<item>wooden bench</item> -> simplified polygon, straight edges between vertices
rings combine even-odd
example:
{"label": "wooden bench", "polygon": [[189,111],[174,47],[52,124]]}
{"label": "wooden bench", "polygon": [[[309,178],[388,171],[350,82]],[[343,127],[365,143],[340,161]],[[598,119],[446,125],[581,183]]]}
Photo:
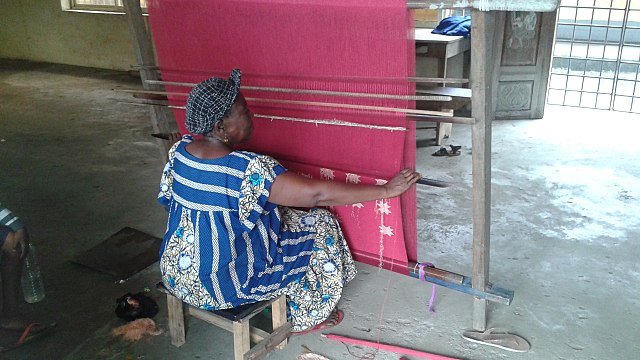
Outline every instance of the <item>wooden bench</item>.
{"label": "wooden bench", "polygon": [[[240,306],[232,309],[208,311],[184,303],[178,298],[174,296],[160,282],[156,287],[167,295],[168,318],[170,335],[172,344],[178,347],[186,343],[185,330],[185,316],[191,316],[233,333],[234,343],[234,360],[247,360],[262,359],[274,348],[282,349],[286,346],[287,340],[291,333],[291,325],[286,319],[286,296],[283,295],[274,299]],[[254,316],[264,312],[269,306],[271,310],[272,331],[269,332],[255,326],[251,326],[250,321]],[[254,345],[250,346],[253,341]]]}

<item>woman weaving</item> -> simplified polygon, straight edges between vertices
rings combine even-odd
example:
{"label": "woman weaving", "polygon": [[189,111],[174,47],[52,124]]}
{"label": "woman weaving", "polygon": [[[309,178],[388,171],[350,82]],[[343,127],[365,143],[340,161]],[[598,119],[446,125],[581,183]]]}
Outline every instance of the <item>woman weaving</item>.
{"label": "woman weaving", "polygon": [[[188,96],[186,111],[186,127],[192,134],[203,134],[202,141],[185,136],[170,149],[168,162],[163,172],[158,200],[169,210],[168,226],[160,252],[160,265],[164,284],[173,295],[194,306],[209,310],[224,309],[268,299],[284,294],[288,297],[289,318],[296,332],[317,329],[326,323],[336,324],[342,317],[342,313],[333,311],[347,282],[354,278],[356,270],[348,247],[337,220],[330,212],[316,207],[349,204],[399,196],[421,177],[417,173],[406,168],[384,185],[356,185],[309,179],[288,171],[271,157],[250,152],[233,150],[233,146],[249,139],[253,130],[252,115],[240,91],[240,70],[232,70],[230,79],[210,78],[197,85]],[[306,212],[295,208],[310,208]]]}

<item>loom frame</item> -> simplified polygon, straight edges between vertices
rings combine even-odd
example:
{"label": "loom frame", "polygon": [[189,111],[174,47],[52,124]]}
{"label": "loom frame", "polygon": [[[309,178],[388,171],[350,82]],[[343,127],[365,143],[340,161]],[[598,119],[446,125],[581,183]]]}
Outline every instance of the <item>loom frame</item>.
{"label": "loom frame", "polygon": [[[496,110],[496,94],[502,46],[495,18],[510,11],[526,11],[545,12],[556,11],[560,0],[549,0],[533,2],[522,0],[509,1],[505,0],[433,0],[431,1],[407,1],[407,8],[412,9],[432,9],[471,8],[472,25],[470,81],[472,92],[472,120],[459,121],[453,118],[437,118],[441,122],[460,123],[472,125],[472,220],[472,276],[468,277],[437,268],[424,268],[426,281],[468,294],[473,296],[472,329],[482,331],[487,329],[487,310],[488,300],[509,305],[513,298],[514,292],[494,285],[489,282],[491,205],[491,149],[492,131],[491,126]],[[145,24],[139,0],[123,0],[130,32],[132,37],[143,87],[146,91],[163,91],[162,84],[157,74],[157,67],[150,33]],[[151,123],[154,133],[174,133],[175,125],[168,107],[161,104],[150,102]],[[157,139],[162,160],[167,161],[168,144],[161,139]],[[410,263],[408,267],[410,277],[419,278],[417,263]]]}

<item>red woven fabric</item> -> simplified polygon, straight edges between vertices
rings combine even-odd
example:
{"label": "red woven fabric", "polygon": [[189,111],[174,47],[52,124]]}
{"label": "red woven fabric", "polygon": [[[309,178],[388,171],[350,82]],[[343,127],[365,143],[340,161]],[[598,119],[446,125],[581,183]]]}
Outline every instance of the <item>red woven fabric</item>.
{"label": "red woven fabric", "polygon": [[[253,86],[384,94],[413,94],[415,89],[406,79],[415,72],[412,23],[404,0],[149,0],[148,5],[151,27],[163,80],[196,83],[212,76],[227,77],[234,67],[242,70],[242,87]],[[290,169],[310,177],[353,182],[376,183],[376,179],[389,179],[404,167],[415,167],[415,126],[401,113],[270,103],[251,99],[279,99],[401,108],[413,108],[414,103],[406,100],[377,99],[268,92],[242,89],[252,111],[258,115],[318,120],[334,120],[368,125],[402,127],[405,131],[305,123],[254,117],[254,137],[243,149],[271,155]],[[355,259],[378,266],[382,259],[384,268],[406,273],[406,262],[417,258],[416,233],[416,190],[411,190],[401,198],[333,208],[341,221]],[[183,110],[176,110],[175,115],[182,132],[186,133]],[[186,96],[169,96],[173,105],[184,106]],[[187,93],[189,88],[166,86],[167,91]]]}

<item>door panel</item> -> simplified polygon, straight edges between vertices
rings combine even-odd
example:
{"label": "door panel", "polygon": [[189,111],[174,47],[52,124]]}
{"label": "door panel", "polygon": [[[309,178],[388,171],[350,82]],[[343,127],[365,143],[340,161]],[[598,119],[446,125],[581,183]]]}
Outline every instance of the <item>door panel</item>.
{"label": "door panel", "polygon": [[502,12],[497,16],[498,28],[504,30],[499,39],[502,43],[502,55],[500,61],[498,73],[499,80],[497,92],[496,119],[534,119],[541,118],[544,114],[544,110],[555,28],[556,12],[537,13],[533,12]]}

